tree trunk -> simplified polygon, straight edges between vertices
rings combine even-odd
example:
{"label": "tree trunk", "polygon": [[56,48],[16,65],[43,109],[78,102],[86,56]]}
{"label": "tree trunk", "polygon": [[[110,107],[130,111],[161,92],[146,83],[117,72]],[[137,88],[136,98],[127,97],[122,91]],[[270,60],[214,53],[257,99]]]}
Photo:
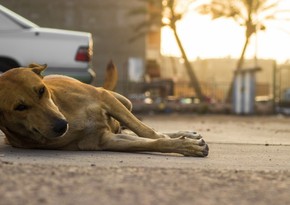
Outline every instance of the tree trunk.
{"label": "tree trunk", "polygon": [[188,59],[185,51],[178,35],[177,30],[175,26],[176,25],[172,26],[172,29],[174,33],[175,38],[177,42],[177,43],[182,55],[182,57],[184,60],[186,70],[189,76],[191,85],[195,91],[197,97],[202,101],[206,100],[205,99],[205,97],[202,92],[200,85],[194,72],[193,68]]}
{"label": "tree trunk", "polygon": [[[246,36],[246,41],[245,41],[243,49],[240,57],[236,67],[236,70],[241,70],[244,63],[244,57],[249,41],[251,36],[247,37]],[[229,90],[228,91],[226,99],[226,102],[232,102],[232,95],[234,82],[235,76],[235,72],[234,75],[231,81]]]}
{"label": "tree trunk", "polygon": [[244,61],[244,56],[250,39],[250,35],[249,37],[246,37],[246,39],[242,52],[238,62],[237,65],[236,69],[238,70],[242,68]]}

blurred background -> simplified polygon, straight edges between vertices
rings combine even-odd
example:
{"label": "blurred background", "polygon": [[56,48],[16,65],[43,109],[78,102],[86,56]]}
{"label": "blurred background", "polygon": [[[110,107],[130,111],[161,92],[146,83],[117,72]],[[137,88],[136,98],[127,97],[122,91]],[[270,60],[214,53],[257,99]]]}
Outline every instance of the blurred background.
{"label": "blurred background", "polygon": [[128,97],[134,103],[134,112],[161,112],[165,113],[176,112],[257,114],[280,113],[290,115],[290,2],[286,0],[234,0],[230,1],[218,0],[128,0],[124,1],[106,0],[72,0],[68,1],[52,0],[48,1],[42,0],[0,0],[0,4],[28,19],[42,27],[46,27],[89,32],[93,35],[93,68],[96,73],[96,77],[92,84],[99,87],[103,84],[106,65],[112,59],[118,68],[119,79],[116,91]]}

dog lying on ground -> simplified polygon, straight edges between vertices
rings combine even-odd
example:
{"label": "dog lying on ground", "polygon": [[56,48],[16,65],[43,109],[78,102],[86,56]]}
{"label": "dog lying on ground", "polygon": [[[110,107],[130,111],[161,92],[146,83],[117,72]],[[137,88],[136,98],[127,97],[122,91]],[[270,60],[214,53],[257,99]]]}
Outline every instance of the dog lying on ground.
{"label": "dog lying on ground", "polygon": [[[165,134],[158,133],[141,122],[131,112],[132,106],[130,101],[123,96],[115,92],[85,84],[75,79],[69,77],[57,75],[53,75],[42,77],[40,73],[46,69],[46,65],[31,64],[28,68],[15,68],[8,71],[0,76],[0,128],[4,133],[9,144],[15,147],[24,148],[50,149],[71,150],[98,150],[121,151],[129,152],[140,151],[171,153],[179,153],[186,156],[193,156],[204,157],[208,155],[208,146],[198,133],[194,132],[181,132]],[[120,123],[133,132],[131,133],[125,133],[121,128]],[[112,87],[107,81],[107,87]],[[116,69],[112,65],[108,68]]]}

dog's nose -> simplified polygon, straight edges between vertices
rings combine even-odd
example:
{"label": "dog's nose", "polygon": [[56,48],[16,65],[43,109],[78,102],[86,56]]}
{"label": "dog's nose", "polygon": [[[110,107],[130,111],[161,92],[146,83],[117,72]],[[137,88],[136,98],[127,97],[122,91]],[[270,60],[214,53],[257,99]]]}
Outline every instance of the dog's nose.
{"label": "dog's nose", "polygon": [[57,119],[54,123],[53,131],[60,136],[64,134],[67,130],[68,126],[68,122],[65,120],[61,119]]}

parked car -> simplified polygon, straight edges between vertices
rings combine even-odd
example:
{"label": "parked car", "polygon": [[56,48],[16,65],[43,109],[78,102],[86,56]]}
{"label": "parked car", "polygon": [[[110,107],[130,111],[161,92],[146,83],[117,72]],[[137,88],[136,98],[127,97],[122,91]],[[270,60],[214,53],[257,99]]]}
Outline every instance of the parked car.
{"label": "parked car", "polygon": [[93,42],[91,33],[64,30],[58,29],[44,28],[40,27],[28,20],[8,9],[0,5],[0,72],[4,72],[14,67],[26,66],[31,63],[46,64],[49,66],[44,75],[51,74],[60,74],[70,76],[80,80],[86,83],[90,83],[94,79],[95,74],[91,68],[92,64]]}

